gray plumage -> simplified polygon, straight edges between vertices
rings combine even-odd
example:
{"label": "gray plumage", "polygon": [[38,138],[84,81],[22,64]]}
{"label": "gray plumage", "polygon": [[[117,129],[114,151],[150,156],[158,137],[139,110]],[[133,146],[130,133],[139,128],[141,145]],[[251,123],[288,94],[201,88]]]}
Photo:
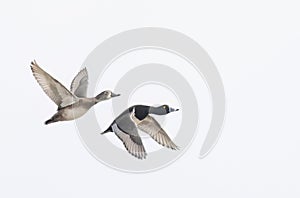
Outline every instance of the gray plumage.
{"label": "gray plumage", "polygon": [[78,118],[82,116],[93,106],[98,103],[102,101],[107,100],[113,97],[119,96],[119,94],[115,94],[109,90],[104,91],[95,97],[91,98],[87,98],[88,78],[88,74],[86,68],[85,68],[78,73],[72,81],[70,91],[65,87],[58,81],[46,72],[38,65],[36,61],[32,61],[31,64],[31,69],[34,76],[38,83],[51,100],[58,106],[57,113],[53,115],[50,119],[45,122],[45,124],[48,124],[60,121],[64,121],[73,120]]}
{"label": "gray plumage", "polygon": [[131,107],[126,110],[114,120],[112,124],[108,127],[109,128],[100,134],[104,134],[110,132],[114,132],[117,136],[123,143],[128,152],[135,157],[139,159],[145,159],[147,155],[141,139],[138,133],[138,128],[146,133],[158,143],[165,147],[175,150],[180,149],[171,139],[168,135],[162,128],[160,125],[150,114],[163,115],[179,110],[177,109],[173,109],[167,105],[163,105],[158,107],[154,107],[141,105],[136,105]]}

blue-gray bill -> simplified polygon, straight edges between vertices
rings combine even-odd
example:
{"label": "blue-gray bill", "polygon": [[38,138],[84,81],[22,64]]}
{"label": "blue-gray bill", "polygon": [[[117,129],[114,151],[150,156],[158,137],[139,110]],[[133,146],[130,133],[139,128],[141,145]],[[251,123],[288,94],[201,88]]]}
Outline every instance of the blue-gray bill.
{"label": "blue-gray bill", "polygon": [[112,93],[111,97],[117,97],[121,95],[122,94],[118,94]]}

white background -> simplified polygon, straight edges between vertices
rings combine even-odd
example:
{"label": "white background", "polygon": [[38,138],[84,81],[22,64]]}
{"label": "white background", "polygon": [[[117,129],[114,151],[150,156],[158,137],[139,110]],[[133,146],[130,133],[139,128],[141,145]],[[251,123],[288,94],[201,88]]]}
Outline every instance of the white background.
{"label": "white background", "polygon": [[[172,0],[132,1],[98,1],[9,1],[0,3],[0,13],[1,31],[0,44],[2,69],[1,74],[1,94],[0,171],[0,197],[141,197],[251,197],[300,197],[299,183],[300,147],[299,122],[300,98],[299,89],[300,15],[298,1],[272,1],[263,0],[241,1],[236,0],[222,1],[176,1]],[[227,115],[222,137],[213,151],[203,160],[197,159],[202,142],[196,141],[185,155],[169,167],[156,172],[138,175],[118,172],[103,165],[89,155],[79,139],[73,122],[45,127],[42,122],[54,112],[55,107],[36,84],[28,65],[33,58],[44,64],[48,71],[66,84],[70,82],[71,76],[93,49],[106,38],[122,31],[145,26],[154,26],[170,28],[181,32],[196,40],[210,55],[219,69],[224,82],[227,98]]]}

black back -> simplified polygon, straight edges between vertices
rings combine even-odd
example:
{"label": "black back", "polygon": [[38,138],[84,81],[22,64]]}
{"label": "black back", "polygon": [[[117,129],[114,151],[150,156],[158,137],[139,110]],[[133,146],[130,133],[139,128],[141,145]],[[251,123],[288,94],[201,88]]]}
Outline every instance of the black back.
{"label": "black back", "polygon": [[131,113],[134,107],[135,109],[135,117],[140,120],[142,120],[148,116],[149,115],[149,111],[150,107],[148,106],[140,105],[136,105],[134,106],[133,106],[131,111]]}
{"label": "black back", "polygon": [[115,122],[121,130],[125,132],[134,130],[136,128],[134,123],[133,122],[130,117],[130,115],[133,111],[133,108],[135,108],[135,117],[140,120],[143,120],[149,113],[150,106],[140,105],[135,105],[131,107],[122,112],[113,122],[110,126],[106,131],[112,131],[111,125],[112,126]]}

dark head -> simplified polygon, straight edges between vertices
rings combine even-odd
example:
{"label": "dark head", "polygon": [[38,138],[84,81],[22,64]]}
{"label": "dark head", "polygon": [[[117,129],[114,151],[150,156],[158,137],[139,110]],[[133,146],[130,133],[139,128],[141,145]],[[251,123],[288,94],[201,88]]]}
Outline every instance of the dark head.
{"label": "dark head", "polygon": [[98,102],[110,99],[114,97],[120,96],[120,94],[116,94],[109,90],[105,90],[107,91],[104,91],[99,94],[95,97],[96,101],[97,104]]}
{"label": "dark head", "polygon": [[150,107],[149,112],[151,114],[161,115],[165,115],[172,112],[179,111],[179,109],[175,109],[171,107],[170,107],[167,105],[161,105],[163,106],[155,107]]}

